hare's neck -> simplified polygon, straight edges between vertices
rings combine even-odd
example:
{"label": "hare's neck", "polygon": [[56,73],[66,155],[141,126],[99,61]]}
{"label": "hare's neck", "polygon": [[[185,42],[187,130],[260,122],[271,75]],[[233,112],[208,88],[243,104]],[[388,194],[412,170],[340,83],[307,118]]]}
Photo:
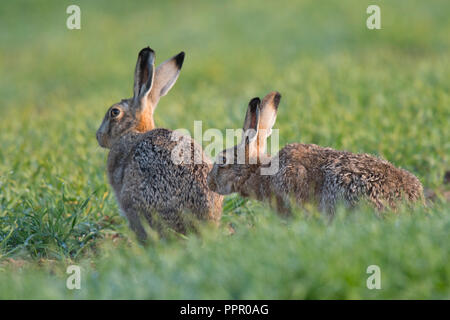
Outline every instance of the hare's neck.
{"label": "hare's neck", "polygon": [[254,198],[258,200],[263,200],[269,197],[271,193],[270,180],[270,176],[264,175],[261,174],[261,165],[254,165],[246,168],[239,181],[237,188],[242,196]]}

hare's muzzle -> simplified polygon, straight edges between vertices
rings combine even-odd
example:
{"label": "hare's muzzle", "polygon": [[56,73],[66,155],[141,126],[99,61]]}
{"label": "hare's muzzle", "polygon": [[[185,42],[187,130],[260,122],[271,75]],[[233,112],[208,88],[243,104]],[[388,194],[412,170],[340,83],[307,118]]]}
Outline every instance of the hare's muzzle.
{"label": "hare's muzzle", "polygon": [[102,128],[99,128],[96,133],[96,138],[100,147],[104,148],[108,148],[108,146],[106,136],[103,131]]}

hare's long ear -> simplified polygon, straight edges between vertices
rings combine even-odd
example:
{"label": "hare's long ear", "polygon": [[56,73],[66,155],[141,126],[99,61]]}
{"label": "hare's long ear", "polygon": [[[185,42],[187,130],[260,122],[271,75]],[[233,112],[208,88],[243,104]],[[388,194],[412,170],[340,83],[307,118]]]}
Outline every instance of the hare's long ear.
{"label": "hare's long ear", "polygon": [[149,97],[150,103],[154,111],[159,101],[160,97],[165,96],[168,92],[173,86],[178,78],[180,71],[184,61],[185,53],[181,52],[173,57],[165,61],[158,66],[155,72],[155,77],[151,92]]}
{"label": "hare's long ear", "polygon": [[274,126],[276,119],[278,106],[280,102],[281,96],[279,92],[274,91],[266,95],[263,99],[261,105],[260,119],[258,129],[258,150],[259,154],[265,153],[266,149],[267,139],[272,133],[272,127]]}
{"label": "hare's long ear", "polygon": [[258,128],[260,120],[260,106],[261,100],[257,97],[252,99],[249,103],[246,114],[243,126],[242,141],[241,143],[247,147],[248,147],[249,154],[253,156],[257,152],[256,145],[257,138],[258,132]]}
{"label": "hare's long ear", "polygon": [[146,107],[146,100],[143,101],[142,99],[147,98],[152,88],[155,71],[154,65],[155,57],[155,53],[151,48],[147,47],[147,48],[142,49],[139,53],[136,65],[134,79],[134,93],[133,100],[141,102],[134,105],[138,105],[142,107]]}

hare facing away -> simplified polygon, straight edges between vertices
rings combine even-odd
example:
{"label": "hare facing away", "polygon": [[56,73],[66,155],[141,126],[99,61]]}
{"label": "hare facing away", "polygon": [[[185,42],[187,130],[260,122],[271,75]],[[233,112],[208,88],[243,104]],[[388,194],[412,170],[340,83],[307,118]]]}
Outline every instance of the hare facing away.
{"label": "hare facing away", "polygon": [[[365,198],[379,210],[389,207],[395,208],[396,202],[402,199],[412,202],[423,199],[423,188],[418,179],[408,171],[394,167],[391,163],[367,154],[358,154],[321,147],[313,144],[288,144],[273,157],[265,154],[266,143],[276,119],[277,111],[281,96],[278,92],[271,92],[261,102],[259,98],[252,99],[249,104],[243,128],[242,142],[238,145],[220,152],[212,169],[208,176],[208,184],[210,189],[224,195],[236,192],[246,197],[250,196],[260,200],[275,200],[277,211],[282,214],[290,214],[290,199],[294,199],[298,206],[310,201],[316,204],[320,211],[333,215],[338,201],[342,201],[350,207],[356,204],[359,199]],[[269,167],[279,168],[271,174]]]}
{"label": "hare facing away", "polygon": [[187,137],[193,158],[195,155],[199,161],[186,161],[186,163],[175,163],[172,159],[172,154],[178,143],[173,136],[173,131],[161,128],[155,128],[153,114],[160,98],[167,94],[178,78],[184,59],[184,51],[160,64],[156,69],[154,65],[155,55],[154,51],[148,47],[139,52],[134,78],[134,97],[117,102],[109,108],[96,134],[99,146],[110,149],[107,162],[107,173],[122,213],[127,217],[131,229],[136,233],[139,240],[144,241],[147,235],[141,223],[141,217],[145,218],[150,224],[158,229],[162,223],[178,232],[185,233],[188,213],[192,214],[197,219],[218,222],[222,211],[222,197],[207,188],[207,175],[212,166],[199,145]]}

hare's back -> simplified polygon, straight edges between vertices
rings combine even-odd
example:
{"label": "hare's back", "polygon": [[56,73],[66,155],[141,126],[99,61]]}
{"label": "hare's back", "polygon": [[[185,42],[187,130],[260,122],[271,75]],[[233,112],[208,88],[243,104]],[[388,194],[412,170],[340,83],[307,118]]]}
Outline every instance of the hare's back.
{"label": "hare's back", "polygon": [[198,213],[207,212],[213,204],[213,194],[207,187],[206,178],[211,166],[201,149],[190,137],[184,137],[182,143],[173,137],[173,131],[159,128],[150,131],[143,135],[135,145],[131,153],[131,160],[125,174],[133,181],[136,194],[149,206],[153,209],[165,211],[170,210],[176,211],[191,210]]}
{"label": "hare's back", "polygon": [[319,170],[333,173],[338,176],[344,177],[355,176],[374,181],[379,180],[385,181],[390,180],[401,180],[410,178],[412,176],[409,172],[397,168],[387,161],[369,154],[360,154],[343,151],[335,150],[331,148],[321,147],[314,144],[303,144],[296,143],[288,145],[280,151],[280,161],[288,163],[297,163],[301,164],[310,170]]}
{"label": "hare's back", "polygon": [[389,162],[369,154],[358,154],[345,151],[340,151],[311,144],[290,144],[280,151],[280,162],[293,163],[299,164],[306,168],[311,180],[315,180],[319,184],[324,185],[324,187],[332,189],[334,193],[342,192],[352,198],[361,194],[366,194],[374,198],[380,197],[393,199],[399,198],[404,195],[411,200],[418,200],[421,196],[422,190],[422,186],[417,178],[406,170],[397,168]]}
{"label": "hare's back", "polygon": [[329,157],[322,167],[325,178],[332,184],[340,186],[342,191],[347,194],[348,198],[352,198],[360,194],[365,194],[376,203],[381,199],[386,199],[390,202],[406,196],[406,199],[415,201],[421,197],[422,191],[422,185],[414,175],[407,171],[396,167],[388,161],[369,154],[359,154],[343,151],[338,151],[330,153]]}

